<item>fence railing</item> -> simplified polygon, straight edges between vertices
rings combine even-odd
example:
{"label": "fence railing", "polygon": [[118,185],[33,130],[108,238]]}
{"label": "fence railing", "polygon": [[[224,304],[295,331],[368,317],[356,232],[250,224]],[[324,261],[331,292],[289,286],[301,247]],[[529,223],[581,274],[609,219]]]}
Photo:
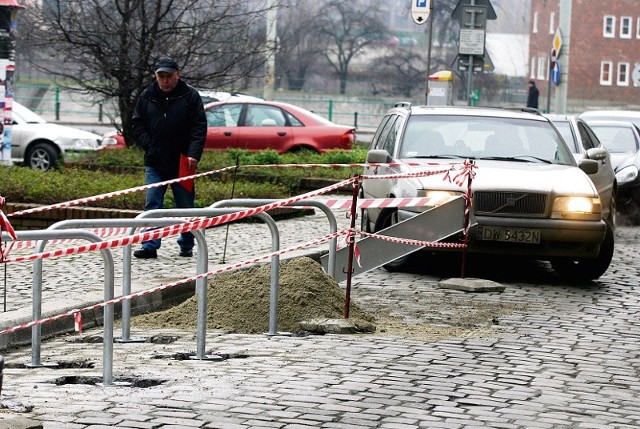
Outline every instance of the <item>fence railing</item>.
{"label": "fence railing", "polygon": [[[115,99],[104,104],[88,95],[81,95],[54,85],[44,85],[17,83],[14,86],[16,100],[48,120],[52,121],[106,124],[121,123]],[[415,104],[424,104],[424,99],[407,100],[401,97],[365,97],[315,94],[305,93],[274,93],[274,100],[291,103],[311,111],[336,123],[353,126],[361,131],[375,129],[388,109],[399,101],[409,101]],[[623,108],[619,104],[576,98],[567,102],[567,112],[577,113],[598,107]],[[478,105],[504,106],[508,107],[523,106],[526,101],[521,94],[515,91],[507,91],[501,99],[492,101],[484,100],[481,93]],[[540,106],[546,106],[546,98],[541,93]],[[454,104],[466,105],[466,101],[454,101]]]}

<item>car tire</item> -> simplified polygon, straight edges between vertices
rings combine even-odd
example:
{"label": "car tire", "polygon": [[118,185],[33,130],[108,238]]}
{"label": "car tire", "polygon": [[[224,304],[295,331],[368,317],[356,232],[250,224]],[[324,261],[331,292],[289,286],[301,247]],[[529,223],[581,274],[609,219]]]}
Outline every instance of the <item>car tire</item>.
{"label": "car tire", "polygon": [[[415,264],[415,258],[414,254],[409,254],[383,265],[383,268],[390,272],[406,271],[411,269]],[[398,217],[397,210],[387,210],[380,213],[374,229],[376,233],[399,222]]]}
{"label": "car tire", "polygon": [[611,263],[614,251],[614,228],[609,222],[605,222],[607,226],[604,239],[600,247],[600,254],[595,258],[584,258],[576,259],[562,258],[551,261],[552,266],[556,273],[564,279],[570,281],[587,281],[596,280],[606,272]]}
{"label": "car tire", "polygon": [[45,143],[37,143],[30,149],[26,158],[26,165],[33,169],[37,169],[45,171],[56,168],[58,165],[59,156],[57,150],[51,144]]}

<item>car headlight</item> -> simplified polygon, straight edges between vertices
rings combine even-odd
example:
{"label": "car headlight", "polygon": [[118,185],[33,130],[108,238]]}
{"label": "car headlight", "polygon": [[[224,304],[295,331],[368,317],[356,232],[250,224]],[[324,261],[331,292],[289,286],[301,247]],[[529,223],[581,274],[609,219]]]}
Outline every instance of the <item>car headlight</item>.
{"label": "car headlight", "polygon": [[439,190],[418,190],[417,196],[421,198],[427,198],[428,202],[427,201],[426,207],[432,208],[443,204],[449,201],[462,195],[460,192]]}
{"label": "car headlight", "polygon": [[552,218],[559,219],[601,220],[601,202],[599,197],[573,197],[567,196],[565,197],[557,197],[554,201],[552,209]]}
{"label": "car headlight", "polygon": [[114,137],[103,137],[101,144],[104,146],[117,145],[118,143],[117,139]]}
{"label": "car headlight", "polygon": [[632,182],[637,179],[638,175],[638,168],[635,166],[627,166],[620,170],[621,171],[616,172],[615,176],[619,184],[627,183]]}
{"label": "car headlight", "polygon": [[92,139],[73,139],[71,143],[72,143],[72,149],[79,150],[92,150],[96,148],[97,144],[96,140]]}

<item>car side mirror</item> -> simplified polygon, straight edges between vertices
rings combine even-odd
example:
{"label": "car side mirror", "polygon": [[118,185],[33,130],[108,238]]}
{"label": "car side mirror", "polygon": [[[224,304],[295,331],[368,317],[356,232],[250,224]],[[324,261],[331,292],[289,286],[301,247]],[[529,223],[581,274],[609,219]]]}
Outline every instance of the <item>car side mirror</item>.
{"label": "car side mirror", "polygon": [[591,159],[582,159],[579,163],[579,168],[585,172],[587,174],[596,174],[598,171],[598,161]]}
{"label": "car side mirror", "polygon": [[590,159],[598,161],[605,160],[607,156],[607,152],[606,149],[602,148],[591,148],[586,151],[587,158]]}
{"label": "car side mirror", "polygon": [[367,153],[366,162],[369,163],[387,163],[392,161],[390,154],[385,150],[372,150]]}

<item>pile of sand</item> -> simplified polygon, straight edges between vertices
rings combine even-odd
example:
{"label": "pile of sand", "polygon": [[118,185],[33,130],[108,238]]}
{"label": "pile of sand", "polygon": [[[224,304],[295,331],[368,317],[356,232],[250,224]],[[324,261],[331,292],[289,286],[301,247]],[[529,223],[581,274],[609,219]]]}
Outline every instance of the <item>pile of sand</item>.
{"label": "pile of sand", "polygon": [[[239,333],[268,333],[271,272],[270,263],[248,269],[217,275],[209,279],[207,298],[207,328]],[[312,259],[304,257],[283,261],[280,265],[280,271],[277,331],[298,332],[303,330],[299,323],[313,319],[343,319],[345,300],[345,293],[332,278],[325,273],[320,265]],[[159,328],[196,328],[197,300],[195,296],[180,304],[167,310],[137,316],[135,322],[135,326],[144,325]],[[352,302],[349,311],[349,320],[353,322],[371,322],[375,319]]]}

